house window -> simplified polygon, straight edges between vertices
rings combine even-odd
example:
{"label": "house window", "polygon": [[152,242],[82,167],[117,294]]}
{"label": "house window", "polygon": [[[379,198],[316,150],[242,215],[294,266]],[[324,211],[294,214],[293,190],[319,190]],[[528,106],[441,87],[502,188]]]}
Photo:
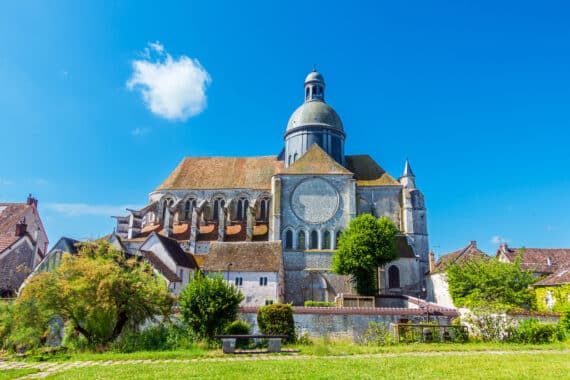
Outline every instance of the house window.
{"label": "house window", "polygon": [[291,230],[287,230],[285,236],[285,249],[292,249],[293,247],[293,241],[292,243],[293,238],[293,234]]}
{"label": "house window", "polygon": [[241,277],[236,277],[235,280],[235,285],[238,286],[242,286],[243,284],[243,278]]}
{"label": "house window", "polygon": [[267,277],[260,277],[260,281],[259,282],[260,286],[267,286]]}
{"label": "house window", "polygon": [[400,275],[399,270],[397,266],[394,265],[389,268],[388,272],[389,284],[389,288],[400,288]]}
{"label": "house window", "polygon": [[318,235],[317,231],[312,231],[311,234],[310,245],[310,249],[318,249]]}
{"label": "house window", "polygon": [[180,269],[179,272],[179,276],[182,281],[184,280],[184,273],[183,269]]}
{"label": "house window", "polygon": [[331,235],[329,231],[325,231],[324,236],[323,250],[324,249],[331,249]]}
{"label": "house window", "polygon": [[271,299],[267,299],[266,301],[265,299],[265,304],[266,306],[269,305],[273,304],[275,302]]}
{"label": "house window", "polygon": [[305,236],[305,232],[301,230],[298,234],[298,249],[304,250],[306,249]]}

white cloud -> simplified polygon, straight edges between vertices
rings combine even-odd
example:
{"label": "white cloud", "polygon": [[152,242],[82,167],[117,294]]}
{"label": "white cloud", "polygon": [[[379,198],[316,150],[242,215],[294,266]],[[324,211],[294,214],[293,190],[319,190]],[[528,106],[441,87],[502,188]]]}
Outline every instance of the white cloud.
{"label": "white cloud", "polygon": [[15,182],[11,180],[2,178],[0,178],[0,185],[15,185]]}
{"label": "white cloud", "polygon": [[144,128],[136,128],[131,131],[131,134],[134,136],[142,136],[147,134],[150,132],[150,128],[142,127]]}
{"label": "white cloud", "polygon": [[128,214],[126,210],[127,208],[132,209],[140,209],[142,206],[132,205],[124,205],[120,206],[106,205],[90,205],[82,203],[47,203],[42,207],[67,216],[81,216],[85,215],[98,216],[120,216]]}
{"label": "white cloud", "polygon": [[508,243],[509,241],[509,239],[507,239],[501,236],[495,235],[497,236],[493,236],[490,241],[493,244],[499,244]]}
{"label": "white cloud", "polygon": [[[133,71],[131,78],[126,83],[128,89],[139,89],[146,105],[152,113],[169,120],[185,121],[189,118],[198,114],[204,110],[207,102],[206,89],[211,82],[210,76],[197,59],[190,58],[184,55],[174,59],[159,42],[149,43],[141,55],[141,59],[132,61]],[[156,55],[155,61],[151,58]]]}

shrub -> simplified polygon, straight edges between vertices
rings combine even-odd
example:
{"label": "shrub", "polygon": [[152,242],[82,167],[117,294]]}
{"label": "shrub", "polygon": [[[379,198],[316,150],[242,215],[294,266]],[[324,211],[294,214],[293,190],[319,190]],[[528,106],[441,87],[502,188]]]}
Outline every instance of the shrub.
{"label": "shrub", "polygon": [[452,326],[450,329],[451,337],[451,341],[455,343],[466,343],[469,339],[469,335],[468,330],[466,326],[462,325],[461,320],[458,318],[452,322]]}
{"label": "shrub", "polygon": [[558,330],[556,325],[540,323],[537,319],[528,319],[520,322],[518,327],[511,330],[511,333],[509,337],[509,341],[518,343],[537,344],[550,343],[558,340]]}
{"label": "shrub", "polygon": [[12,304],[0,302],[0,348],[7,348],[7,340],[12,331],[14,323],[14,313]]}
{"label": "shrub", "polygon": [[288,335],[287,342],[294,342],[296,338],[293,314],[293,310],[290,304],[272,304],[260,308],[257,313],[257,319],[259,328],[262,334],[271,335]]}
{"label": "shrub", "polygon": [[[227,325],[224,329],[224,334],[229,335],[249,335],[251,330],[251,326],[245,321],[241,320],[236,320]],[[248,347],[248,339],[244,338],[240,338],[236,340],[236,347],[243,348]]]}
{"label": "shrub", "polygon": [[198,273],[183,290],[180,296],[180,308],[183,320],[188,324],[190,328],[197,338],[206,340],[209,342],[213,341],[215,335],[220,334],[225,326],[236,319],[238,311],[239,303],[243,300],[243,296],[237,287],[227,283],[220,275],[208,277]]}
{"label": "shrub", "polygon": [[335,302],[315,301],[305,301],[304,306],[307,307],[336,307],[336,303]]}
{"label": "shrub", "polygon": [[156,351],[165,350],[184,349],[192,346],[193,340],[187,329],[181,326],[173,324],[167,325],[159,325],[150,327],[140,331],[129,331],[122,335],[119,340],[114,343],[112,347],[116,351],[128,353],[138,351]]}
{"label": "shrub", "polygon": [[394,339],[390,331],[389,325],[387,323],[370,321],[367,330],[364,334],[362,339],[362,343],[366,345],[373,346],[378,346],[391,345],[395,343]]}

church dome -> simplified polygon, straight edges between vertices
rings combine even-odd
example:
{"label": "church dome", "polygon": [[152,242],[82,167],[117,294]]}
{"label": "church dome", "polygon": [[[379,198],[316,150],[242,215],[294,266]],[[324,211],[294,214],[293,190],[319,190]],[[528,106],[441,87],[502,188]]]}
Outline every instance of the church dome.
{"label": "church dome", "polygon": [[289,120],[287,127],[286,132],[305,126],[318,126],[332,128],[343,132],[343,125],[341,119],[334,109],[327,104],[321,101],[310,101],[303,104],[295,110]]}
{"label": "church dome", "polygon": [[314,82],[316,81],[324,83],[324,78],[320,73],[315,70],[311,72],[310,72],[305,79],[305,83]]}

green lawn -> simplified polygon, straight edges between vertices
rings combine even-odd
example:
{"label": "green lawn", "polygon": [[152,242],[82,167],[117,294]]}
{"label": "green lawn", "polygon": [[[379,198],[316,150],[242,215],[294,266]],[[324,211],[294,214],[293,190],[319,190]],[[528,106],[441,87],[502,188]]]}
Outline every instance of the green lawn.
{"label": "green lawn", "polygon": [[23,376],[26,375],[39,372],[39,370],[35,369],[10,369],[6,370],[0,370],[0,380],[4,380],[15,379]]}
{"label": "green lawn", "polygon": [[511,354],[495,355],[471,353],[462,355],[413,356],[407,355],[398,356],[341,358],[337,357],[318,357],[306,359],[244,361],[202,361],[187,363],[165,363],[107,366],[100,366],[71,370],[50,376],[48,379],[202,379],[332,379],[377,379],[381,378],[400,379],[567,379],[570,372],[570,353]]}

